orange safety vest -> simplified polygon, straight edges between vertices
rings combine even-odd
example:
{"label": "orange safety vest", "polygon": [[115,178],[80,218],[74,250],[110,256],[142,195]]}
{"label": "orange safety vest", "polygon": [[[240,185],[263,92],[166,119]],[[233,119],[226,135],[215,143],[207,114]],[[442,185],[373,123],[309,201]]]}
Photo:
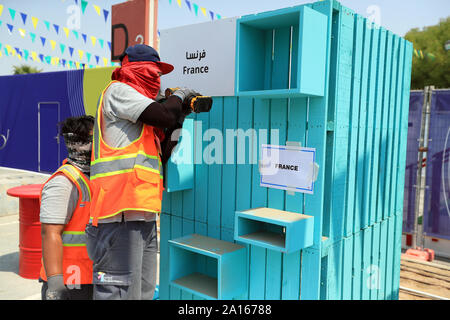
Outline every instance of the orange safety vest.
{"label": "orange safety vest", "polygon": [[[45,184],[58,174],[63,174],[74,183],[78,190],[79,197],[77,205],[68,224],[67,223],[62,233],[63,251],[63,270],[64,282],[66,285],[87,284],[91,284],[93,275],[93,262],[89,259],[86,247],[86,238],[85,229],[86,225],[89,221],[89,217],[91,196],[89,179],[77,168],[67,163],[66,159],[62,165],[46,182],[42,187],[40,197],[40,202],[42,198],[42,190]],[[47,282],[47,279],[42,259],[40,274],[41,279]]]}
{"label": "orange safety vest", "polygon": [[118,148],[109,147],[103,139],[101,130],[103,99],[104,94],[113,81],[103,91],[99,102],[94,129],[90,175],[92,195],[92,202],[91,211],[92,225],[97,226],[98,220],[112,217],[124,211],[138,211],[160,213],[163,188],[162,163],[160,155],[152,126],[144,124],[140,136],[126,147]]}

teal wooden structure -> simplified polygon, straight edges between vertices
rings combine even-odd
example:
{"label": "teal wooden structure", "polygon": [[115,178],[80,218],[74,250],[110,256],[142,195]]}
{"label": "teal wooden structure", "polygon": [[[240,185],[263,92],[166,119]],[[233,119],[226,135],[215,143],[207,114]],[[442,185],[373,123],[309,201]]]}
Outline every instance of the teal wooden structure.
{"label": "teal wooden structure", "polygon": [[[186,290],[172,284],[170,269],[183,264],[182,254],[173,253],[173,242],[178,243],[185,237],[194,234],[234,243],[236,227],[236,213],[261,207],[288,211],[313,217],[312,232],[312,245],[288,253],[252,243],[235,242],[246,249],[245,263],[234,265],[234,273],[245,276],[245,285],[233,293],[232,299],[398,299],[399,286],[404,180],[412,50],[412,44],[383,28],[370,23],[362,16],[334,1],[328,0],[305,5],[238,18],[236,78],[236,97],[215,97],[212,112],[190,115],[203,130],[194,125],[194,162],[191,187],[177,191],[164,193],[161,217],[160,264],[160,299],[209,299],[194,289]],[[265,188],[259,185],[260,175],[256,158],[261,144],[283,144],[287,141],[295,141],[306,147],[316,148],[316,161],[320,167],[312,195]],[[209,164],[205,161],[217,155],[204,150],[214,136],[202,137],[201,132],[211,128],[223,132],[224,144],[234,141],[234,162]],[[267,129],[268,135],[258,140],[256,153],[248,144],[245,148],[245,164],[237,164],[236,153],[241,143],[249,143],[251,137],[242,135],[250,129]],[[218,262],[217,257],[199,262],[207,276],[217,277]],[[243,129],[237,136],[226,136],[226,130]],[[229,149],[223,148],[223,160],[228,156]],[[303,28],[302,18],[312,20]],[[278,137],[273,136],[271,129],[278,129]],[[322,61],[323,74],[317,61]],[[258,39],[251,42],[252,35]]]}

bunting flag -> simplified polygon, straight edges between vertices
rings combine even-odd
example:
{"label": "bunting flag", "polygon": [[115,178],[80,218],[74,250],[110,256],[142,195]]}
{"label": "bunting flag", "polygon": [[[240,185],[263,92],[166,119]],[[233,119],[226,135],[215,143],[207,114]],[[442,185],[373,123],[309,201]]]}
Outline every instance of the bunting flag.
{"label": "bunting flag", "polygon": [[197,16],[198,14],[198,8],[199,8],[197,4],[193,3],[195,15]]}
{"label": "bunting flag", "polygon": [[98,39],[98,41],[100,44],[101,48],[103,48],[104,40],[102,39]]}
{"label": "bunting flag", "polygon": [[23,24],[25,25],[26,24],[27,14],[23,13],[20,13],[22,18]]}
{"label": "bunting flag", "polygon": [[0,17],[2,15],[3,9],[3,5],[0,4]]}
{"label": "bunting flag", "polygon": [[46,38],[45,38],[41,36],[40,38],[42,43],[42,46],[45,46]]}
{"label": "bunting flag", "polygon": [[32,22],[34,29],[36,29],[38,21],[38,18],[34,17],[31,17],[32,21]]}
{"label": "bunting flag", "polygon": [[78,50],[78,55],[79,53],[80,60],[82,60],[84,53],[84,51],[82,50]]}
{"label": "bunting flag", "polygon": [[182,6],[181,5],[181,0],[177,0],[178,5],[181,9]]}
{"label": "bunting flag", "polygon": [[[109,50],[111,51],[111,42],[110,41],[106,42],[108,43]],[[158,32],[159,34],[159,31]]]}
{"label": "bunting flag", "polygon": [[185,0],[187,7],[188,5],[189,11],[191,11],[191,4],[189,0]]}
{"label": "bunting flag", "polygon": [[12,34],[14,27],[13,25],[7,24],[7,27],[9,31],[10,35]]}
{"label": "bunting flag", "polygon": [[103,58],[104,66],[107,66],[108,62],[108,59],[104,57]]}
{"label": "bunting flag", "polygon": [[33,60],[36,61],[37,61],[38,57],[37,59],[37,53],[34,51],[32,51],[31,54]]}
{"label": "bunting flag", "polygon": [[63,29],[65,33],[67,38],[69,37],[69,31],[71,30],[67,29],[69,28],[63,27]]}
{"label": "bunting flag", "polygon": [[87,63],[88,62],[89,62],[91,57],[91,53],[86,52]]}
{"label": "bunting flag", "polygon": [[65,46],[64,44],[60,43],[60,50],[62,54],[64,54]]}
{"label": "bunting flag", "polygon": [[51,46],[53,51],[55,49],[56,43],[54,40],[50,40]]}
{"label": "bunting flag", "polygon": [[107,22],[108,14],[109,16],[109,11],[104,9],[103,8],[103,13],[105,21],[106,22]]}
{"label": "bunting flag", "polygon": [[[211,19],[213,21],[215,16],[217,19],[221,19],[222,17],[221,15],[214,12],[205,8],[204,7],[199,7],[199,5],[195,3],[190,0],[185,0],[186,7],[188,8],[191,13],[192,11],[192,7],[193,7],[195,15],[198,16],[198,14],[199,8],[201,9],[200,10],[206,18],[208,16],[208,12]],[[177,0],[177,3],[180,8],[182,7],[182,2],[181,0]],[[169,4],[172,4],[172,0],[169,0]]]}
{"label": "bunting flag", "polygon": [[40,57],[41,62],[43,62],[44,58],[43,54],[39,54],[39,59]]}
{"label": "bunting flag", "polygon": [[59,25],[53,24],[53,26],[57,34],[59,34]]}
{"label": "bunting flag", "polygon": [[26,31],[24,29],[18,28],[19,34],[20,34],[22,38],[24,38],[26,34]]}
{"label": "bunting flag", "polygon": [[202,12],[205,17],[207,16],[206,11],[206,9],[202,7],[200,8]]}
{"label": "bunting flag", "polygon": [[82,37],[84,41],[84,43],[86,43],[87,35],[83,33],[82,32]]}
{"label": "bunting flag", "polygon": [[95,5],[93,5],[93,7],[99,16],[101,15],[101,8],[99,6]]}
{"label": "bunting flag", "polygon": [[72,31],[76,37],[77,40],[79,38],[78,33],[77,31],[73,30]]}
{"label": "bunting flag", "polygon": [[47,56],[46,55],[45,60],[47,63],[48,64],[52,63],[51,62],[51,56]]}
{"label": "bunting flag", "polygon": [[83,15],[84,14],[88,3],[87,1],[81,0],[81,6]]}
{"label": "bunting flag", "polygon": [[45,27],[46,25],[47,30],[50,30],[50,22],[46,21],[44,21]]}
{"label": "bunting flag", "polygon": [[14,21],[15,16],[16,12],[16,11],[10,8],[9,9],[10,15],[12,20]]}
{"label": "bunting flag", "polygon": [[70,56],[72,57],[74,49],[75,48],[69,47]]}
{"label": "bunting flag", "polygon": [[210,11],[209,12],[212,20],[214,20],[214,12]]}
{"label": "bunting flag", "polygon": [[91,36],[91,40],[94,47],[95,47],[96,39],[96,37],[95,36]]}
{"label": "bunting flag", "polygon": [[99,64],[99,58],[101,58],[97,55],[95,55],[96,63]]}
{"label": "bunting flag", "polygon": [[29,51],[25,49],[23,49],[24,54],[24,58],[27,62],[29,55]]}
{"label": "bunting flag", "polygon": [[36,35],[37,34],[35,34],[31,32],[29,32],[30,37],[32,41],[32,43],[34,43]]}
{"label": "bunting flag", "polygon": [[67,60],[63,59],[61,60],[63,67],[65,67],[66,61]]}

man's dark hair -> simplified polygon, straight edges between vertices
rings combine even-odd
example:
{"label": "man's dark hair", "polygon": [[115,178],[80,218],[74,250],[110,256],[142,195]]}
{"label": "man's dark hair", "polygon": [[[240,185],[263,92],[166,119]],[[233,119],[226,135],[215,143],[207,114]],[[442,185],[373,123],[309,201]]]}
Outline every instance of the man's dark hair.
{"label": "man's dark hair", "polygon": [[64,136],[70,133],[75,136],[79,139],[83,141],[90,139],[90,133],[94,125],[95,120],[93,116],[87,115],[77,117],[70,117],[61,122],[61,134]]}

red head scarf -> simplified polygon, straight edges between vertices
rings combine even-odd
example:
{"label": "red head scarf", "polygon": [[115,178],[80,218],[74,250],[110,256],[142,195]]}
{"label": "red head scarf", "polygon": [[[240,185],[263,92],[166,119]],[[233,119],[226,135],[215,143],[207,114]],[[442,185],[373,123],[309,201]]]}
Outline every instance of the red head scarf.
{"label": "red head scarf", "polygon": [[[155,99],[160,89],[160,74],[162,73],[158,65],[155,63],[147,61],[131,62],[128,61],[128,56],[125,56],[122,61],[122,66],[115,69],[112,75],[112,80],[116,80],[125,83],[129,85],[148,98]],[[164,134],[161,129],[154,127],[154,131],[160,141],[164,140]]]}

